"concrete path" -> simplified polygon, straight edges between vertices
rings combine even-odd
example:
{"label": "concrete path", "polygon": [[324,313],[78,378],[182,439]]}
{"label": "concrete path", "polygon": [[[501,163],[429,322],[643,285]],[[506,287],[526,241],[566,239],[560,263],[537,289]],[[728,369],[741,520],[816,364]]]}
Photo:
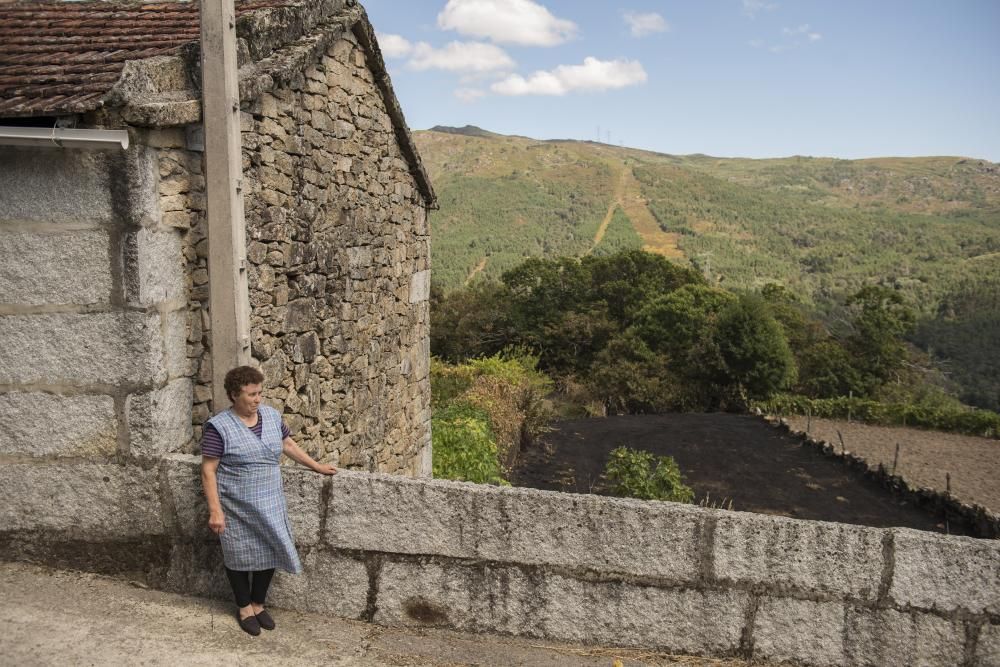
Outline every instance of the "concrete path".
{"label": "concrete path", "polygon": [[692,667],[732,667],[748,665],[743,661],[670,656],[643,651],[574,646],[552,642],[466,634],[432,629],[393,628],[305,613],[273,609],[278,629],[253,638],[240,631],[234,619],[235,607],[224,602],[164,593],[125,581],[84,573],[54,570],[26,564],[0,563],[0,663],[5,666],[76,665],[110,666],[114,665],[299,666],[311,665],[338,666],[442,666],[475,665],[558,667],[681,665]]}

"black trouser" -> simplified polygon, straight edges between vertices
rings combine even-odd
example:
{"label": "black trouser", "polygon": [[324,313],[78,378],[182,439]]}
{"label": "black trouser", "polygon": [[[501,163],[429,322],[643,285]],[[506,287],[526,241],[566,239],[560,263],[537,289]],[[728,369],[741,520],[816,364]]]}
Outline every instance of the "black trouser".
{"label": "black trouser", "polygon": [[225,568],[227,576],[232,587],[237,604],[242,608],[254,603],[260,605],[264,605],[269,586],[274,573],[274,568],[260,571],[237,571]]}

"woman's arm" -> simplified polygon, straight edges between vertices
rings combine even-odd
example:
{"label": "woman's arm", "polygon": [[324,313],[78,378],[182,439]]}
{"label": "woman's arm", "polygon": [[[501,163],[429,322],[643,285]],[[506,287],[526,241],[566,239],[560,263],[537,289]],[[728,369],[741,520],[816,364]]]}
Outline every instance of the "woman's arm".
{"label": "woman's arm", "polygon": [[305,466],[318,473],[326,475],[334,475],[338,470],[332,465],[317,462],[307,453],[298,446],[290,436],[283,439],[283,453],[298,463]]}
{"label": "woman's arm", "polygon": [[201,471],[202,482],[209,510],[208,526],[215,534],[221,534],[225,528],[225,520],[218,493],[216,473],[220,459],[213,457],[204,456],[202,460]]}

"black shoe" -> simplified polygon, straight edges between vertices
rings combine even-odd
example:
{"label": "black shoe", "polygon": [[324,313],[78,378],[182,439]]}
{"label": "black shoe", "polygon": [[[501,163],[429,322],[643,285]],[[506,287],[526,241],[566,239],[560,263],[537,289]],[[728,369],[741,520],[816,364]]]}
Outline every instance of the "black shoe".
{"label": "black shoe", "polygon": [[254,636],[260,635],[261,627],[256,616],[252,615],[246,618],[238,618],[239,624],[242,630],[251,635]]}
{"label": "black shoe", "polygon": [[263,610],[260,612],[255,614],[255,615],[260,627],[266,630],[274,630],[276,626],[274,621],[267,611],[268,610]]}

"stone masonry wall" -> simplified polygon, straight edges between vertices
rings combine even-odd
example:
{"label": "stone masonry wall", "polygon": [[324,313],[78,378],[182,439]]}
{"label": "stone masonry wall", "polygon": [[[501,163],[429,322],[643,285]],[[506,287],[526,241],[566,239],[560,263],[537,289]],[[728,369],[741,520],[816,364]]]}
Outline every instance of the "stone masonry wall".
{"label": "stone masonry wall", "polygon": [[[265,399],[283,413],[297,441],[316,458],[342,466],[419,476],[430,474],[429,339],[429,240],[425,206],[399,146],[380,94],[355,37],[348,32],[287,86],[266,92],[244,106],[242,130],[250,292],[252,355],[266,375]],[[209,415],[211,369],[205,232],[200,155],[178,144],[160,155],[161,199],[165,222],[186,229],[185,248],[191,308],[188,319],[188,354],[194,366],[194,439]]]}
{"label": "stone masonry wall", "polygon": [[[286,467],[285,486],[292,528],[306,570],[300,577],[278,573],[269,602],[279,607],[307,610],[383,624],[435,627],[723,657],[732,656],[807,665],[868,665],[983,666],[1000,664],[1000,541],[945,536],[906,529],[880,529],[702,508],[684,505],[427,480],[344,471],[331,478]],[[217,539],[208,532],[197,457],[169,454],[155,468],[112,479],[100,466],[71,466],[44,485],[36,484],[37,466],[11,465],[0,469],[0,556],[109,571],[141,571],[154,587],[229,599]],[[64,501],[53,508],[52,493]]]}
{"label": "stone masonry wall", "polygon": [[192,390],[184,347],[184,289],[180,233],[163,223],[155,194],[156,153],[133,138],[130,151],[97,152],[48,148],[4,148],[0,153],[0,245],[5,259],[0,264],[0,463],[29,460],[44,465],[65,459],[87,459],[94,462],[153,462],[163,454],[179,450],[191,440],[190,410]]}

